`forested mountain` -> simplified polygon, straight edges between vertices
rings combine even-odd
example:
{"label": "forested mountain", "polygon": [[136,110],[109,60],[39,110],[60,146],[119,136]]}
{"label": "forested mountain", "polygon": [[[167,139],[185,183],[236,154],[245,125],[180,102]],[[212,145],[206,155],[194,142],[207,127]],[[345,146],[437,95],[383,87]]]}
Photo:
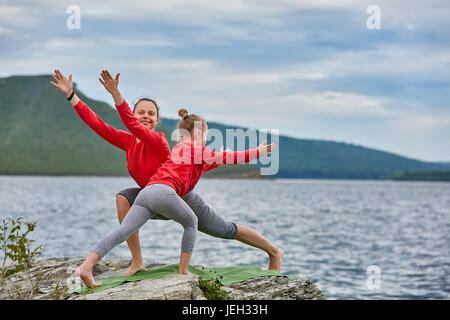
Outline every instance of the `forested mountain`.
{"label": "forested mountain", "polygon": [[[0,79],[0,174],[72,175],[127,175],[125,153],[106,142],[85,125],[61,93],[48,83],[52,80],[50,74],[41,76],[14,76]],[[279,169],[275,177],[286,178],[311,178],[384,179],[393,174],[408,170],[420,171],[439,170],[450,170],[450,163],[430,163],[404,157],[391,153],[346,143],[318,140],[298,139],[281,135],[279,139]],[[125,130],[115,110],[108,104],[90,99],[76,89],[77,94],[106,122],[117,129]],[[211,172],[209,176],[226,175],[237,177],[254,177],[259,176],[257,166],[241,165],[239,166],[224,166]],[[164,132],[171,147],[176,143],[171,140],[171,133],[178,120],[163,118],[160,126],[155,130]],[[226,137],[226,129],[238,129],[235,127],[207,121],[210,128],[220,129]]]}

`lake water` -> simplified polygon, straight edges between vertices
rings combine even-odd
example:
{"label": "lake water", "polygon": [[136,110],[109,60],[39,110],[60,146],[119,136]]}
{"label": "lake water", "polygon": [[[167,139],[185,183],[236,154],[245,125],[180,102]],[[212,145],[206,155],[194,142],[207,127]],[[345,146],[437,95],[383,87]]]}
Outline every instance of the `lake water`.
{"label": "lake water", "polygon": [[[195,189],[214,210],[227,220],[252,227],[285,251],[282,274],[308,278],[318,285],[328,299],[448,299],[450,290],[449,272],[450,183],[442,182],[371,181],[365,180],[318,180],[300,179],[254,180],[201,179]],[[102,177],[54,177],[0,176],[0,217],[9,219],[22,216],[29,220],[38,221],[37,228],[33,235],[38,244],[44,244],[43,257],[85,257],[99,239],[118,226],[114,195],[121,189],[136,186],[130,178]],[[218,239],[199,233],[191,263],[208,266],[250,265],[267,268],[269,259],[264,252],[237,241]],[[140,231],[142,251],[145,263],[178,264],[182,227],[173,221],[150,220]],[[108,253],[109,258],[131,258],[127,246],[125,242]]]}

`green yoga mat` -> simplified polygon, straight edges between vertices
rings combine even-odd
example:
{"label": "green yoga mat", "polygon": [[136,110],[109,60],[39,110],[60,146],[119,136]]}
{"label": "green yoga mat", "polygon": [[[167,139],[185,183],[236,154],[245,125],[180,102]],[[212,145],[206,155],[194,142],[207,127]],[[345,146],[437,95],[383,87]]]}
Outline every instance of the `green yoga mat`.
{"label": "green yoga mat", "polygon": [[[222,275],[221,283],[225,285],[263,276],[283,276],[280,272],[269,270],[263,270],[257,267],[251,266],[239,266],[221,267],[200,269],[192,266],[188,266],[188,270],[192,273],[203,276],[203,279],[207,280],[214,279],[214,277]],[[178,264],[173,264],[146,271],[141,271],[131,276],[121,276],[119,275],[102,278],[96,281],[102,283],[101,286],[94,288],[88,288],[83,285],[81,288],[73,289],[67,291],[68,294],[77,293],[90,293],[115,287],[120,285],[125,282],[136,281],[147,279],[153,279],[163,277],[170,274],[178,274]]]}

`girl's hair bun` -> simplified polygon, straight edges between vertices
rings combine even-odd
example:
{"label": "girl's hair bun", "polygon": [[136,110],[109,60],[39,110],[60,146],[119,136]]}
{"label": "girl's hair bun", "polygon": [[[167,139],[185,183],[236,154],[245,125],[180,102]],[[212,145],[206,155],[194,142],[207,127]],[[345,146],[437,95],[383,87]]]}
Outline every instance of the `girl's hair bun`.
{"label": "girl's hair bun", "polygon": [[186,109],[182,108],[183,109],[179,109],[178,114],[180,117],[184,119],[188,114],[188,111]]}

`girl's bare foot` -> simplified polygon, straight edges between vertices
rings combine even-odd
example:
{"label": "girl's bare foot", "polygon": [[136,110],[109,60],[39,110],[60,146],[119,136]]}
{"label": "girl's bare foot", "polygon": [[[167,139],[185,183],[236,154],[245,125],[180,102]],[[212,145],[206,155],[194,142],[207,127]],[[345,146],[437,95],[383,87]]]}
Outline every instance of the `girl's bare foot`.
{"label": "girl's bare foot", "polygon": [[131,276],[138,272],[139,271],[145,271],[146,268],[144,264],[135,265],[131,264],[127,270],[120,275],[125,276]]}
{"label": "girl's bare foot", "polygon": [[280,248],[276,247],[276,249],[272,252],[269,255],[269,265],[268,270],[272,270],[280,272],[283,258],[284,254],[284,251]]}
{"label": "girl's bare foot", "polygon": [[95,282],[92,272],[92,270],[87,269],[82,266],[84,265],[82,265],[77,268],[76,272],[83,282],[88,288],[94,288],[102,285],[102,283],[99,283]]}
{"label": "girl's bare foot", "polygon": [[187,270],[178,270],[178,274],[188,274],[186,275],[193,274]]}
{"label": "girl's bare foot", "polygon": [[178,274],[187,274],[185,275],[191,274],[193,274],[188,271],[189,262],[191,258],[192,254],[190,253],[182,252],[180,256],[180,262],[178,266]]}

